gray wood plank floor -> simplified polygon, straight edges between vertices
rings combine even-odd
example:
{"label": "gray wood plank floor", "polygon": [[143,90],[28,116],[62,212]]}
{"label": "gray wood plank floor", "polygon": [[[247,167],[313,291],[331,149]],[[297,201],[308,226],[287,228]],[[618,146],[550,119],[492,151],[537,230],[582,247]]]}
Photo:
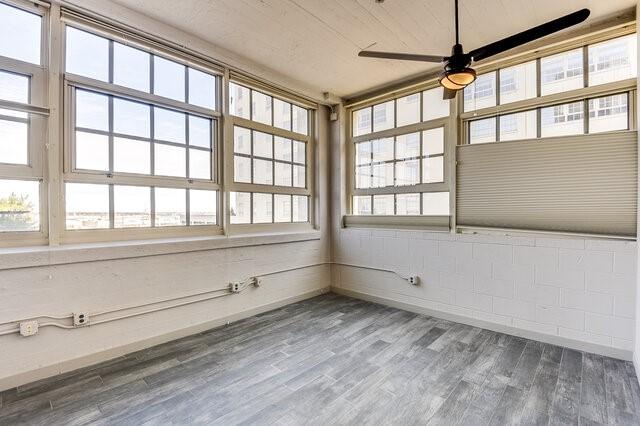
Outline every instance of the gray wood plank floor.
{"label": "gray wood plank floor", "polygon": [[0,393],[0,424],[72,425],[81,424],[224,424],[441,424],[445,425],[560,424],[640,424],[640,387],[631,363],[511,336],[332,294],[327,294],[216,329],[151,348],[84,369]]}

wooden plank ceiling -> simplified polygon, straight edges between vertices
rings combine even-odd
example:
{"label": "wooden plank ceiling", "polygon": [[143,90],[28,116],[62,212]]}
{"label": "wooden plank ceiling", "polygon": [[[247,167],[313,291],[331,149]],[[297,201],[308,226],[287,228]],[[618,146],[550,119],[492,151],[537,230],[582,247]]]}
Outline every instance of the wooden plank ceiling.
{"label": "wooden plank ceiling", "polygon": [[[199,37],[213,44],[243,56],[294,80],[303,82],[320,92],[327,91],[338,96],[346,96],[434,68],[431,64],[357,58],[357,51],[372,45],[378,50],[439,54],[447,54],[454,40],[453,0],[387,0],[380,4],[373,0],[186,0],[159,2],[155,0],[111,0],[121,5]],[[590,8],[592,13],[587,23],[635,6],[635,0],[460,0],[461,42],[469,50],[584,7]]]}

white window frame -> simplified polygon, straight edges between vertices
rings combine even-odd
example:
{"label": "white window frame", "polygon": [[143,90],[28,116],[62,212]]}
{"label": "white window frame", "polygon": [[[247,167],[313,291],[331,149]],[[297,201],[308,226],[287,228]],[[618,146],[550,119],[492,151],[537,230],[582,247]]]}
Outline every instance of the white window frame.
{"label": "white window frame", "polygon": [[[61,241],[65,243],[167,237],[218,235],[223,234],[222,176],[220,154],[222,135],[222,122],[221,103],[223,74],[217,68],[209,68],[187,55],[174,55],[165,51],[158,51],[154,46],[120,37],[116,34],[106,33],[93,26],[73,22],[63,24],[63,46],[66,46],[66,27],[72,27],[110,40],[110,69],[113,65],[113,42],[119,42],[157,56],[206,73],[214,76],[216,80],[215,88],[216,92],[215,109],[210,109],[190,104],[176,100],[114,84],[70,73],[64,73],[64,153],[62,194],[64,198],[64,183],[89,183],[110,185],[110,195],[114,185],[130,185],[150,187],[173,188],[216,191],[216,225],[190,225],[159,227],[67,230],[65,225],[66,219],[65,202],[61,203],[62,212],[59,227],[62,235]],[[211,162],[212,180],[96,171],[74,170],[75,146],[74,142],[75,130],[75,89],[92,90],[103,94],[171,109],[184,113],[203,117],[211,120],[212,153]],[[109,216],[113,218],[114,200],[110,199]],[[154,222],[154,207],[152,203],[151,221]],[[186,203],[187,215],[189,215],[189,204],[188,199]],[[113,69],[110,70],[110,81],[113,77]],[[188,94],[188,84],[184,89]],[[150,162],[155,161],[151,155]],[[63,53],[63,69],[65,56]]]}
{"label": "white window frame", "polygon": [[0,0],[7,5],[42,17],[40,52],[40,65],[34,64],[11,58],[0,56],[0,70],[25,76],[29,78],[29,102],[25,104],[0,100],[0,108],[29,113],[28,119],[28,165],[0,164],[0,179],[13,179],[39,182],[39,215],[40,231],[30,231],[0,232],[0,244],[8,246],[45,244],[48,240],[49,225],[48,216],[48,194],[47,190],[49,179],[45,174],[46,149],[48,145],[47,138],[48,97],[49,75],[48,65],[49,61],[48,38],[50,24],[48,7],[31,2],[18,0]]}
{"label": "white window frame", "polygon": [[[315,221],[314,184],[316,171],[315,160],[315,111],[313,107],[296,99],[276,93],[244,79],[230,78],[225,81],[225,105],[229,105],[228,86],[232,83],[250,90],[249,107],[252,111],[252,95],[254,90],[272,97],[272,123],[274,114],[273,99],[278,99],[298,106],[307,110],[307,134],[303,134],[232,115],[227,107],[228,114],[225,118],[225,157],[224,161],[226,206],[225,213],[225,220],[229,234],[235,234],[261,232],[293,232],[310,231],[315,228]],[[234,130],[235,126],[305,143],[305,176],[306,180],[305,187],[281,186],[238,182],[234,181]],[[308,204],[308,222],[289,222],[283,223],[273,222],[273,218],[275,214],[275,205],[272,201],[272,223],[258,223],[232,224],[230,216],[230,192],[279,194],[307,196]],[[252,222],[253,210],[251,201],[250,209]]]}
{"label": "white window frame", "polygon": [[[455,178],[450,159],[453,154],[457,129],[454,112],[456,107],[456,101],[449,102],[449,116],[429,120],[376,132],[372,132],[357,136],[353,136],[353,114],[357,111],[393,100],[395,105],[397,99],[416,94],[420,94],[420,121],[423,117],[424,99],[423,91],[439,87],[436,81],[432,81],[419,90],[410,89],[351,106],[346,109],[347,141],[347,214],[344,219],[343,226],[364,227],[380,227],[403,228],[409,229],[420,228],[442,231],[449,231],[450,223],[450,218],[454,209],[453,183]],[[371,188],[357,188],[356,181],[356,158],[355,147],[356,143],[419,132],[421,149],[422,145],[423,131],[443,128],[444,136],[443,168],[444,182],[432,183],[422,183],[422,159],[420,163],[420,183],[413,185],[391,186]],[[420,208],[422,214],[423,208],[422,193],[449,192],[449,208],[450,214],[445,216],[433,215],[354,215],[353,196],[370,196],[388,194],[420,194]],[[394,125],[397,121],[397,104],[395,110]],[[427,157],[420,152],[420,159]],[[394,213],[398,210],[394,201]]]}

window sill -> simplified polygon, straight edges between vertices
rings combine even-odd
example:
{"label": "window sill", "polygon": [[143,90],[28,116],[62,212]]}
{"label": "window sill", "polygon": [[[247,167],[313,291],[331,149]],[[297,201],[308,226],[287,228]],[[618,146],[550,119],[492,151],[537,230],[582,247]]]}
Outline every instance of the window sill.
{"label": "window sill", "polygon": [[343,217],[343,227],[348,228],[375,228],[398,229],[405,229],[428,230],[446,232],[450,232],[450,216],[404,216],[358,215],[347,215]]}
{"label": "window sill", "polygon": [[123,241],[113,242],[73,244],[57,246],[43,246],[0,249],[0,270],[57,265],[96,261],[121,259],[180,253],[223,249],[285,243],[317,240],[321,239],[321,232],[316,230],[302,232],[256,233],[228,236],[216,236]]}

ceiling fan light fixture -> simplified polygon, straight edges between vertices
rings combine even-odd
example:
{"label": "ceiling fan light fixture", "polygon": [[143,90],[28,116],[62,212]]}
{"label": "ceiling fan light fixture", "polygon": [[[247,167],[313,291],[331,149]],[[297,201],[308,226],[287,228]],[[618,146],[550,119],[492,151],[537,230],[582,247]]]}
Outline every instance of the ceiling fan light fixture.
{"label": "ceiling fan light fixture", "polygon": [[474,82],[476,78],[476,74],[474,70],[470,68],[464,68],[460,70],[447,70],[442,74],[439,83],[444,87],[451,90],[459,90],[463,89],[470,84]]}

